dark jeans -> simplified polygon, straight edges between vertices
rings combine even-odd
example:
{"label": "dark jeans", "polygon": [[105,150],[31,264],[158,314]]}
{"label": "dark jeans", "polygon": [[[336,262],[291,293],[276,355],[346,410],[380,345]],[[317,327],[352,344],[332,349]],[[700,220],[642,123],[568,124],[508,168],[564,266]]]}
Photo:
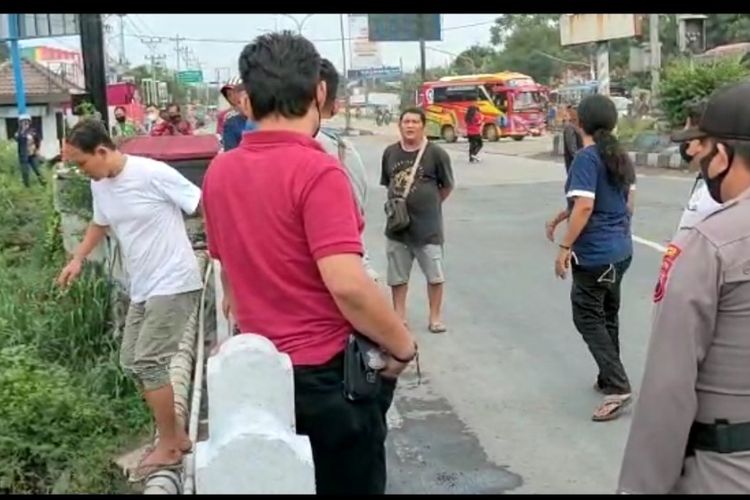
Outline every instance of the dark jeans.
{"label": "dark jeans", "polygon": [[631,264],[632,256],[618,263],[593,267],[582,267],[573,263],[572,268],[573,283],[571,291],[571,299],[574,324],[586,343],[599,369],[598,382],[599,386],[605,394],[625,394],[631,392],[630,384],[620,357],[619,332],[619,320],[620,296],[622,279]]}
{"label": "dark jeans", "polygon": [[383,379],[381,393],[373,400],[352,402],[344,398],[343,391],[343,352],[324,365],[312,367],[294,367],[296,421],[297,433],[309,436],[315,468],[317,494],[384,494],[386,486],[386,467],[385,442],[387,431],[386,414],[392,402],[396,381]]}
{"label": "dark jeans", "polygon": [[42,175],[39,170],[39,158],[36,156],[29,156],[26,161],[20,161],[20,166],[22,178],[23,182],[26,187],[30,187],[30,171],[34,172],[39,180],[40,184],[44,185],[45,183]]}
{"label": "dark jeans", "polygon": [[469,145],[469,154],[470,158],[476,156],[483,147],[483,140],[481,135],[468,135]]}

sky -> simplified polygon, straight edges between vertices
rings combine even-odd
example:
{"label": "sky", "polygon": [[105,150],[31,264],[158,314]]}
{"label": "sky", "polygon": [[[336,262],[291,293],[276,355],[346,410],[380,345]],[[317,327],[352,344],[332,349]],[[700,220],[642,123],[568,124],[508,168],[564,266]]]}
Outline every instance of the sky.
{"label": "sky", "polygon": [[[304,14],[129,14],[123,18],[125,55],[132,66],[145,64],[151,50],[138,36],[157,37],[184,37],[180,44],[191,49],[193,55],[201,62],[205,80],[216,80],[216,68],[223,68],[220,74],[222,79],[237,75],[237,58],[244,44],[268,30],[297,29],[296,23],[290,16],[300,22],[308,15]],[[490,27],[500,14],[442,14],[442,42],[426,42],[427,67],[446,64],[454,59],[457,54],[475,44],[488,44],[490,39]],[[322,56],[330,59],[341,72],[342,66],[342,55],[340,18],[338,14],[314,14],[305,20],[302,29],[303,34],[314,42]],[[387,66],[399,66],[402,62],[405,72],[420,67],[419,43],[415,42],[389,42],[379,44],[382,63]],[[113,28],[105,36],[109,54],[116,59],[120,50],[120,18],[113,14],[106,22]],[[22,42],[22,46],[45,45],[78,50],[80,46],[78,37],[64,37],[53,39],[39,39]],[[166,65],[173,69],[176,65],[176,45],[174,40],[164,40],[155,44],[154,54],[166,56]],[[347,63],[351,62],[351,44],[346,41]],[[344,18],[345,37],[350,36],[346,14]],[[187,69],[182,61],[180,69]],[[197,39],[218,41],[191,41]]]}

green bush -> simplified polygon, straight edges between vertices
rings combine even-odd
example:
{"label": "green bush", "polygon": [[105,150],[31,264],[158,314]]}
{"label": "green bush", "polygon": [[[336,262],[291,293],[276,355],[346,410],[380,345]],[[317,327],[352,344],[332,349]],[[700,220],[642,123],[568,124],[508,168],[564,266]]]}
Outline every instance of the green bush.
{"label": "green bush", "polygon": [[708,63],[701,63],[684,60],[677,61],[666,68],[663,74],[660,87],[661,106],[672,126],[678,127],[685,123],[686,116],[684,102],[708,96],[715,90],[725,85],[743,80],[750,76],[750,69],[737,58],[726,58]]}
{"label": "green bush", "polygon": [[617,135],[620,142],[625,144],[631,142],[640,134],[647,131],[654,130],[656,124],[656,120],[652,118],[637,118],[623,117],[618,120],[617,131]]}
{"label": "green bush", "polygon": [[[122,426],[118,421],[117,416],[102,396],[86,391],[68,371],[40,359],[31,347],[22,345],[0,349],[0,423],[2,430],[0,443],[0,491],[11,493],[49,493],[64,474],[71,474],[71,465],[81,459],[82,451],[106,447],[111,449]],[[78,477],[71,477],[72,484],[78,481]]]}
{"label": "green bush", "polygon": [[23,188],[14,164],[15,154],[8,144],[0,142],[0,493],[112,493],[129,491],[128,485],[112,462],[115,453],[140,440],[149,429],[150,416],[133,382],[122,374],[118,361],[118,343],[112,334],[109,301],[111,284],[102,265],[88,265],[77,281],[66,291],[61,290],[53,283],[65,260],[60,231],[60,218],[53,210],[51,188]]}

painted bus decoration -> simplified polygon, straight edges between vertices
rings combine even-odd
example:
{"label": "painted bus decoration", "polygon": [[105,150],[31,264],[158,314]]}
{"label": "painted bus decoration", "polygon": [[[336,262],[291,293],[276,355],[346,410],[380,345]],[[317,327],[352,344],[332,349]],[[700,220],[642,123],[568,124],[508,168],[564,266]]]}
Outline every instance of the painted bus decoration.
{"label": "painted bus decoration", "polygon": [[459,137],[466,137],[466,127],[464,119],[468,107],[473,104],[477,106],[484,118],[483,136],[486,140],[496,141],[503,137],[509,137],[518,141],[523,140],[527,135],[538,136],[544,132],[545,128],[547,89],[526,75],[513,72],[446,77],[439,80],[422,84],[417,94],[417,103],[427,114],[427,135],[431,138],[441,138],[449,142],[455,142]]}

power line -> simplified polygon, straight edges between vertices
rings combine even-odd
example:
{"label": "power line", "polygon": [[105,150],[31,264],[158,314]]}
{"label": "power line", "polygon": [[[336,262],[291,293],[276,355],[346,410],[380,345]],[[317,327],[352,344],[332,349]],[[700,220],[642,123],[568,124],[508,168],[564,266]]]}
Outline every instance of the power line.
{"label": "power line", "polygon": [[[252,40],[246,40],[219,38],[204,38],[180,37],[180,41],[202,43],[227,43],[248,44]],[[450,31],[491,24],[495,24],[494,20],[449,27],[445,27],[440,31]],[[341,37],[330,38],[308,39],[312,42],[316,43],[337,42],[341,42]],[[158,38],[167,41],[175,41],[175,37],[154,34],[152,38]],[[126,36],[137,38],[145,36],[141,34],[126,34]],[[349,36],[344,38],[345,41],[358,39],[360,37],[353,37]]]}

